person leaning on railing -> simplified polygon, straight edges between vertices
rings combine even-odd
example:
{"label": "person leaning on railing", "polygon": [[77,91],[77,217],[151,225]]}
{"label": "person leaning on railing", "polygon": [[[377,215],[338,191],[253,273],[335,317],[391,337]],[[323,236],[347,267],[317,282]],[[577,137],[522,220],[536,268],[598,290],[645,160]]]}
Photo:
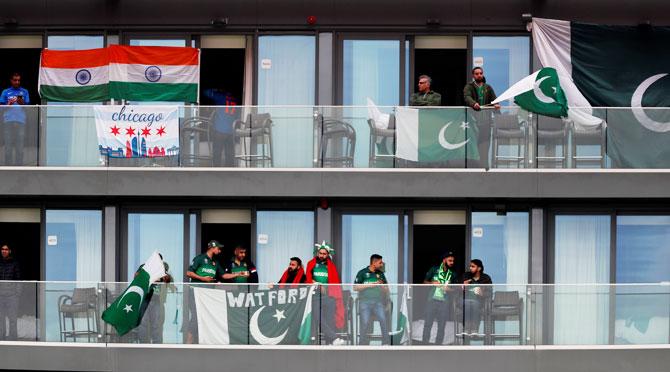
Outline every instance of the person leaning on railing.
{"label": "person leaning on railing", "polygon": [[442,95],[430,89],[432,80],[429,76],[425,75],[420,75],[418,83],[418,93],[413,93],[410,99],[410,106],[440,106],[442,101]]}
{"label": "person leaning on railing", "polygon": [[477,334],[481,320],[483,309],[487,300],[491,299],[492,289],[490,286],[479,286],[482,285],[488,285],[492,284],[491,278],[483,272],[484,266],[481,260],[477,259],[470,260],[469,272],[464,275],[464,288],[465,292],[464,301],[464,332],[470,334]]}
{"label": "person leaning on railing", "polygon": [[[480,111],[483,107],[491,104],[497,97],[492,87],[486,83],[486,79],[484,75],[484,70],[480,67],[474,67],[472,70],[472,81],[466,84],[463,91],[464,104],[477,112],[470,115],[472,120],[478,129],[477,146],[481,163],[474,167],[488,167],[489,150],[491,130],[491,116],[490,112]],[[500,104],[496,104],[490,107],[500,109]]]}

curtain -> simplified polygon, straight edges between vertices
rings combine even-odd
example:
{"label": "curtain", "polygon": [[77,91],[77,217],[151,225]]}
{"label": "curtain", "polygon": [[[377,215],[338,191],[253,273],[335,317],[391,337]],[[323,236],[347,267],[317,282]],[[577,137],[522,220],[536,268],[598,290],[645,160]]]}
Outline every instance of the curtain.
{"label": "curtain", "polygon": [[[66,223],[74,225],[76,251],[76,264],[75,271],[73,276],[75,281],[82,282],[96,282],[101,280],[102,264],[102,212],[97,210],[80,211],[66,210],[48,210],[46,214],[47,224],[56,223]],[[49,261],[45,264],[49,265]]]}
{"label": "curtain", "polygon": [[257,244],[256,263],[260,283],[276,283],[288,266],[290,258],[294,256],[301,258],[304,268],[308,261],[312,259],[315,241],[314,232],[314,212],[310,211],[258,211],[256,223],[257,235]]}
{"label": "curtain", "polygon": [[557,286],[554,291],[554,344],[608,344],[609,296],[609,286],[599,285],[609,283],[610,239],[610,215],[599,216],[556,216],[555,227],[555,282]]}

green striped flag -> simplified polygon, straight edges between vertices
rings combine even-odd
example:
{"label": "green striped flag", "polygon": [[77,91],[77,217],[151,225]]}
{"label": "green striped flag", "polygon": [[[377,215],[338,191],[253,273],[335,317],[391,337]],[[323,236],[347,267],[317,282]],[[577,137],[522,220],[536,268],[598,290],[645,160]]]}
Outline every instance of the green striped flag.
{"label": "green striped flag", "polygon": [[200,54],[199,49],[186,47],[146,47],[113,45],[109,47],[110,60],[109,69],[109,88],[111,98],[138,101],[161,101],[198,102],[198,89],[200,70]]}
{"label": "green striped flag", "polygon": [[403,345],[408,344],[411,336],[409,318],[408,309],[409,287],[406,285],[402,287],[403,292],[401,297],[400,306],[397,319],[397,330],[393,334],[393,345]]}
{"label": "green striped flag", "polygon": [[44,99],[51,101],[74,102],[98,102],[107,100],[109,96],[108,86],[109,80],[109,63],[108,52],[106,48],[75,51],[61,51],[44,49],[41,54],[38,89],[40,96]]}

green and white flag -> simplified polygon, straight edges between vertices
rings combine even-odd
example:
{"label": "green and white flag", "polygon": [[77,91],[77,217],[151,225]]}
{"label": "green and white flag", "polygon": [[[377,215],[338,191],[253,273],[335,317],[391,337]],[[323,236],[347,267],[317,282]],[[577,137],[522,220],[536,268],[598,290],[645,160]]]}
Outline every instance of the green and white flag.
{"label": "green and white flag", "polygon": [[265,345],[288,344],[307,344],[311,342],[312,312],[312,298],[315,294],[316,287],[312,285],[304,285],[294,288],[266,290],[256,290],[256,287],[225,285],[225,289],[193,287],[197,315],[199,343],[214,345],[237,344],[256,344]]}
{"label": "green and white flag", "polygon": [[559,78],[555,69],[547,67],[537,71],[516,83],[494,100],[493,104],[512,99],[521,107],[530,112],[553,117],[566,117],[568,113],[568,109],[567,100],[561,87]]}
{"label": "green and white flag", "polygon": [[[592,106],[621,108],[604,110],[598,114],[607,120],[607,153],[617,167],[654,168],[670,168],[670,108],[670,49],[667,44],[670,39],[670,27],[611,26],[537,18],[533,18],[532,31],[535,50],[543,66],[556,68],[571,110],[583,114],[592,114]],[[589,125],[574,119],[577,125]]]}
{"label": "green and white flag", "polygon": [[405,345],[409,342],[411,333],[410,328],[408,308],[409,287],[410,286],[406,285],[401,287],[403,291],[401,297],[400,306],[397,319],[397,331],[394,332],[392,336],[393,338],[393,345]]}
{"label": "green and white flag", "polygon": [[154,252],[144,264],[138,270],[133,280],[128,287],[102,314],[102,319],[106,322],[112,325],[121,337],[140,324],[146,304],[151,299],[151,284],[166,275],[164,265],[158,253]]}
{"label": "green and white flag", "polygon": [[461,160],[468,159],[479,160],[479,155],[477,147],[477,126],[473,119],[469,123],[464,109],[458,109],[422,108],[422,109],[398,107],[396,114],[396,156],[403,159],[419,162],[435,162],[451,160]]}

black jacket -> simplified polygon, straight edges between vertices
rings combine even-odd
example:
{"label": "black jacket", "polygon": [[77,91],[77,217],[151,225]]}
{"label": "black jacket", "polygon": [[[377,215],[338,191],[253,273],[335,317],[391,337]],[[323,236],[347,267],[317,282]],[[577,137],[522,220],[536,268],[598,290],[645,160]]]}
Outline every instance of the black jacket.
{"label": "black jacket", "polygon": [[[19,263],[10,257],[11,258],[5,259],[0,258],[0,281],[14,281],[21,280],[21,273]],[[20,283],[0,283],[0,295],[13,295],[21,292],[21,287]]]}

